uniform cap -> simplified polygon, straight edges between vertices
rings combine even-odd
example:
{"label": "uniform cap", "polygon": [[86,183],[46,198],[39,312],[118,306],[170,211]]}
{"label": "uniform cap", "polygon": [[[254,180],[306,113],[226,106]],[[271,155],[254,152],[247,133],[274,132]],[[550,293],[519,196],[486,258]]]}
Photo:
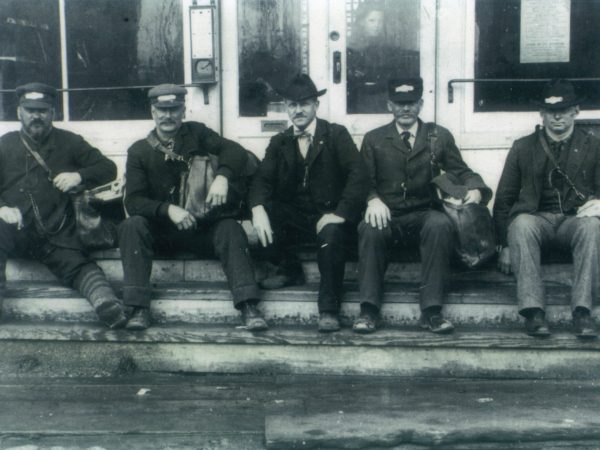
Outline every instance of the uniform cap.
{"label": "uniform cap", "polygon": [[32,108],[50,108],[54,107],[57,94],[57,90],[53,87],[40,82],[34,82],[23,85],[17,87],[15,92],[19,100],[19,105],[22,106]]}
{"label": "uniform cap", "polygon": [[185,96],[188,91],[183,87],[172,84],[161,84],[149,90],[148,97],[152,105],[159,107],[177,107],[185,104]]}
{"label": "uniform cap", "polygon": [[415,78],[392,79],[388,81],[388,95],[390,100],[394,102],[414,102],[422,98],[423,90],[423,82],[422,78],[419,77]]}

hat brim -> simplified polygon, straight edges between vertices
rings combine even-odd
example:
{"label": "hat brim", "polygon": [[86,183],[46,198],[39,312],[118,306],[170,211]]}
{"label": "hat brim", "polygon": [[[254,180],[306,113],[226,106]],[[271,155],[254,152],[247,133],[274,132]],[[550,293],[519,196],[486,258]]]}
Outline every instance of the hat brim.
{"label": "hat brim", "polygon": [[45,102],[45,101],[30,99],[24,99],[19,102],[19,106],[21,106],[29,108],[46,109],[50,109],[54,107],[55,106],[51,103]]}
{"label": "hat brim", "polygon": [[580,105],[587,97],[578,97],[569,101],[557,103],[552,104],[546,103],[536,100],[531,100],[531,103],[541,109],[552,110],[559,110],[571,107],[572,106]]}
{"label": "hat brim", "polygon": [[296,101],[297,102],[319,97],[325,94],[327,90],[328,89],[323,89],[311,94],[297,96],[295,95],[290,95],[286,92],[282,90],[276,90],[276,91],[279,95],[285,99],[292,101]]}
{"label": "hat brim", "polygon": [[183,101],[170,101],[166,102],[158,102],[152,103],[152,107],[153,106],[161,108],[173,108],[182,106],[186,103]]}

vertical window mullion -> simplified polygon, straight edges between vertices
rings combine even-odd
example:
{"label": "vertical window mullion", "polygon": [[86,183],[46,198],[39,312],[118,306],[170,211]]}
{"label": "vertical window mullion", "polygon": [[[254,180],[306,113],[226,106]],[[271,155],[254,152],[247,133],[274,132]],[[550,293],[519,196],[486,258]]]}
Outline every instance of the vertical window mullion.
{"label": "vertical window mullion", "polygon": [[59,4],[59,19],[60,37],[61,59],[61,78],[62,90],[63,110],[64,121],[70,121],[69,104],[69,94],[67,90],[69,88],[68,71],[67,48],[66,27],[65,0],[58,0]]}

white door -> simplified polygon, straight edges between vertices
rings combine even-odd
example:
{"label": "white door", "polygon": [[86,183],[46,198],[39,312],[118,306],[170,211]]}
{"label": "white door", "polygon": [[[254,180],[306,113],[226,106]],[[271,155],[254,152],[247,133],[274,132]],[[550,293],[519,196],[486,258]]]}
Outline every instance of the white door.
{"label": "white door", "polygon": [[223,129],[224,135],[238,141],[262,157],[270,136],[290,125],[277,90],[299,72],[309,73],[318,89],[327,89],[327,93],[320,98],[319,117],[346,125],[359,145],[364,133],[391,120],[386,104],[388,78],[420,76],[424,79],[424,107],[422,118],[432,121],[435,117],[435,35],[436,0],[230,0],[222,0],[222,55]]}

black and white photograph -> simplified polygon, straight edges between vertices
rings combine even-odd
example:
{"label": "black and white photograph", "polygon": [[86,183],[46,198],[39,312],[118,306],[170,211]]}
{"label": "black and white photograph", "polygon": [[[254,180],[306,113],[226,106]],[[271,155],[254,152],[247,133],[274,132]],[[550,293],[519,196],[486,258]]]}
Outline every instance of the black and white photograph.
{"label": "black and white photograph", "polygon": [[0,0],[0,450],[346,450],[517,450],[600,450],[600,0]]}

